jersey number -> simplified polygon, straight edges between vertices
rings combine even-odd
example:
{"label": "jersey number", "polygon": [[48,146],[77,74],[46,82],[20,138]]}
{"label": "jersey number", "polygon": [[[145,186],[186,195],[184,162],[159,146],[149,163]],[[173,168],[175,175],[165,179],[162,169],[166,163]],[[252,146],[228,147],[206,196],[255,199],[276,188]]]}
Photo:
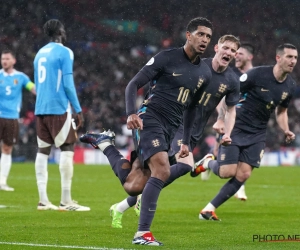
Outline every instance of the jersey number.
{"label": "jersey number", "polygon": [[183,104],[186,102],[189,95],[190,90],[188,89],[184,89],[184,87],[180,87],[179,90],[180,90],[177,101],[182,103]]}
{"label": "jersey number", "polygon": [[43,83],[45,81],[46,77],[46,67],[42,64],[45,63],[47,61],[46,58],[47,57],[41,57],[38,61],[38,81],[39,83]]}
{"label": "jersey number", "polygon": [[209,93],[204,92],[200,100],[199,99],[199,103],[200,105],[205,98],[204,104],[203,102],[203,106],[206,106],[211,96],[211,94]]}
{"label": "jersey number", "polygon": [[12,91],[11,90],[11,86],[6,86],[6,95],[10,95]]}

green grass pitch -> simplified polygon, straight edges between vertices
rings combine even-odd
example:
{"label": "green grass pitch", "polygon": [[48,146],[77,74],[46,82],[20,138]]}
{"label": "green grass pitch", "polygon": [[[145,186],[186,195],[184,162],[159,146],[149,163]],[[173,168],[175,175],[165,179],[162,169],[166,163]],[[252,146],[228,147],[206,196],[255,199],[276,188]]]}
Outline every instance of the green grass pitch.
{"label": "green grass pitch", "polygon": [[[162,191],[159,200],[156,215],[151,229],[155,237],[164,243],[163,249],[247,249],[300,249],[300,241],[270,242],[263,242],[253,241],[253,235],[282,235],[286,237],[295,235],[296,239],[300,240],[300,187],[299,183],[300,167],[287,167],[269,168],[265,167],[254,171],[252,176],[246,184],[247,202],[241,202],[233,197],[217,210],[217,214],[222,221],[199,221],[198,216],[199,210],[205,206],[215,195],[226,180],[221,180],[214,176],[208,181],[204,182],[197,178],[191,178],[187,175],[179,179]],[[95,166],[75,165],[72,190],[73,199],[84,205],[92,207],[90,212],[74,212],[40,211],[36,210],[38,199],[34,167],[34,163],[13,164],[8,183],[15,188],[15,192],[8,192],[0,191],[0,204],[8,207],[0,209],[0,249],[90,249],[132,249],[142,249],[150,247],[132,245],[131,241],[137,228],[138,219],[132,208],[125,212],[123,218],[123,229],[114,229],[110,227],[111,220],[108,210],[111,205],[125,198],[126,194],[109,166]],[[58,205],[60,200],[60,177],[57,165],[49,165],[48,195],[53,204]]]}

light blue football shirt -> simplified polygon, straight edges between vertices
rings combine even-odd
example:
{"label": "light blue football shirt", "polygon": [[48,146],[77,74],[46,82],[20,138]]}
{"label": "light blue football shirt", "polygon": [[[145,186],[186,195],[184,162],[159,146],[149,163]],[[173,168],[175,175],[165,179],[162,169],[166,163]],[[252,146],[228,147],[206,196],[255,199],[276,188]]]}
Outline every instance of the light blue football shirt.
{"label": "light blue football shirt", "polygon": [[[0,71],[0,117],[8,119],[18,119],[21,107],[22,101],[22,88],[28,88],[29,90],[34,86],[27,75],[19,71],[15,70],[10,74],[6,73],[2,68]],[[33,86],[30,89],[29,86]]]}
{"label": "light blue football shirt", "polygon": [[66,112],[71,112],[71,104],[77,114],[82,111],[77,96],[73,78],[73,67],[74,55],[71,49],[68,48],[59,43],[50,42],[39,50],[34,59],[34,76],[36,87],[36,96],[35,115],[42,115],[49,114],[56,115],[60,115]]}

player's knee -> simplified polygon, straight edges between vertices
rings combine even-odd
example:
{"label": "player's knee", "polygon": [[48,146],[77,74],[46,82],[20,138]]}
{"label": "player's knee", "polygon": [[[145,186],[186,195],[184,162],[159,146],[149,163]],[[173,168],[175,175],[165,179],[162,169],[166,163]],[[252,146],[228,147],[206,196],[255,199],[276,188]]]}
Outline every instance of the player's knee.
{"label": "player's knee", "polygon": [[144,188],[145,187],[138,184],[132,183],[127,183],[125,182],[123,186],[125,191],[126,191],[128,195],[132,196],[136,196],[142,193],[142,192]]}
{"label": "player's knee", "polygon": [[236,175],[237,168],[233,166],[222,165],[220,168],[219,173],[219,177],[223,179],[230,178]]}
{"label": "player's knee", "polygon": [[248,179],[250,178],[252,172],[250,171],[238,171],[236,175],[236,177],[240,182],[244,182]]}
{"label": "player's knee", "polygon": [[2,153],[7,154],[12,154],[13,146],[12,145],[10,146],[3,143],[2,146],[2,151],[1,149]]}

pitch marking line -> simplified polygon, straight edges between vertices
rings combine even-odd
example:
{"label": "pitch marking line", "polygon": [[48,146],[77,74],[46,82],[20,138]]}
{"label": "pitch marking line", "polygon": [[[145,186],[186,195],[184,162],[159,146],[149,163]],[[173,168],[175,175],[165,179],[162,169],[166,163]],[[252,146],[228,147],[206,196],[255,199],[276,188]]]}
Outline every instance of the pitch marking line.
{"label": "pitch marking line", "polygon": [[[122,248],[110,248],[102,247],[84,246],[76,246],[58,245],[40,244],[27,243],[17,242],[0,242],[0,245],[16,245],[23,246],[40,247],[47,247],[58,248],[75,249],[83,249],[100,250],[126,250]],[[131,249],[126,249],[128,250],[130,250]],[[132,248],[131,250],[133,250]]]}

